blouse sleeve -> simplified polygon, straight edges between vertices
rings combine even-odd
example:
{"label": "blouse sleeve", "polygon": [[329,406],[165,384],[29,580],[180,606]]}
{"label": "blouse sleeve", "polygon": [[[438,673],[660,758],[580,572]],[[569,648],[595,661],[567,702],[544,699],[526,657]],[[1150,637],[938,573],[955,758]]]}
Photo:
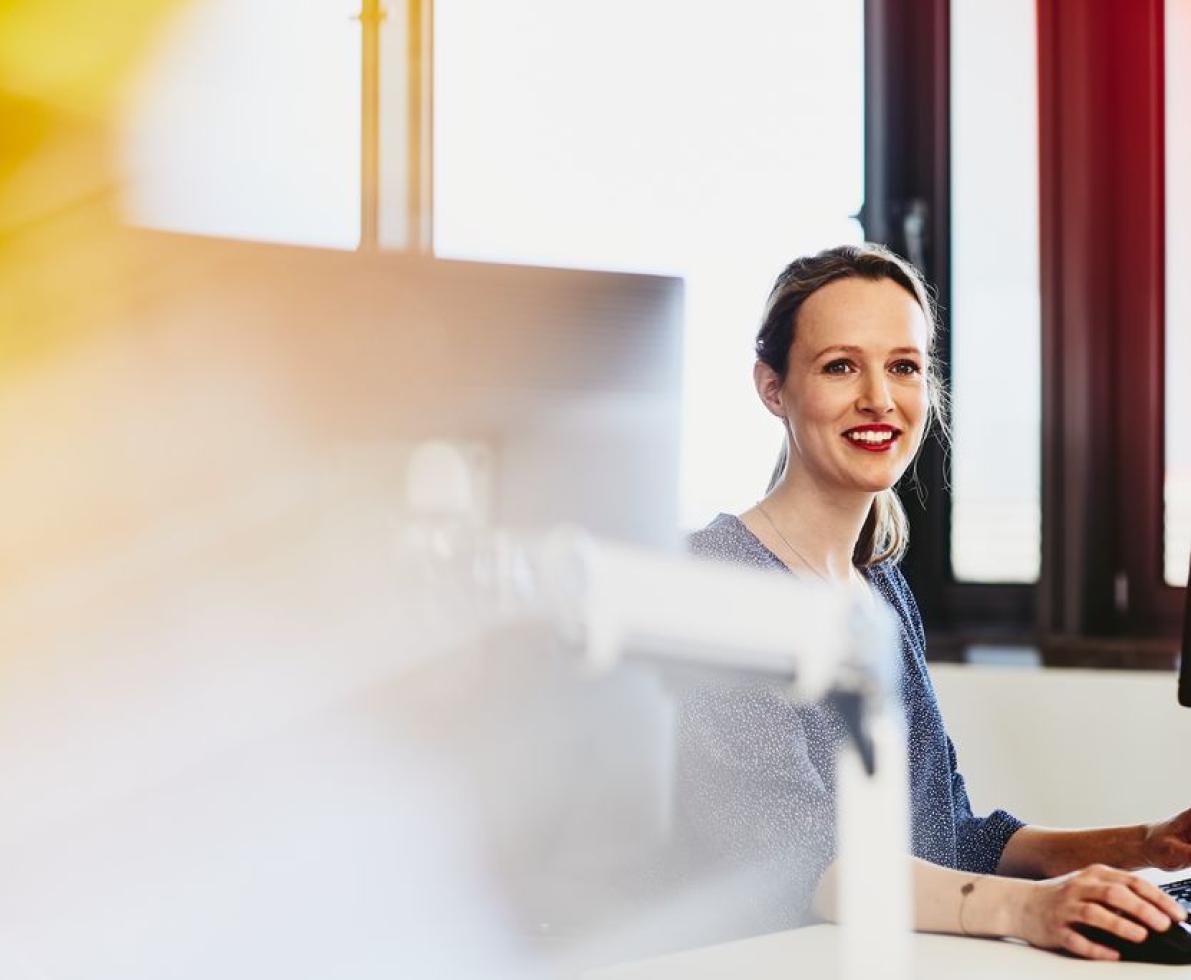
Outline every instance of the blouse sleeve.
{"label": "blouse sleeve", "polygon": [[957,766],[957,757],[953,742],[948,735],[947,744],[951,777],[951,789],[956,829],[956,852],[958,869],[975,873],[994,874],[1003,851],[1010,837],[1019,829],[1025,825],[1023,821],[1002,809],[995,810],[986,817],[978,817],[973,814],[964,779]]}
{"label": "blouse sleeve", "polygon": [[[921,683],[914,689],[925,705],[922,709],[923,721],[945,739],[951,804],[955,834],[955,865],[959,870],[989,874],[994,873],[1008,839],[1024,825],[1023,821],[999,808],[983,818],[974,815],[963,777],[958,768],[955,747],[943,724],[925,661],[925,633],[921,615],[911,589],[898,568],[890,563],[884,567],[895,603],[895,608],[908,632],[912,648],[913,670],[921,674]],[[939,788],[946,793],[947,785]]]}

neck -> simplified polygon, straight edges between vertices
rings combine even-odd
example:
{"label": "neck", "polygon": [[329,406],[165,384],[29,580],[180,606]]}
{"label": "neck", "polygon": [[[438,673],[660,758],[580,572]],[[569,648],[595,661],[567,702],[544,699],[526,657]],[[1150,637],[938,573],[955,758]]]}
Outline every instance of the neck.
{"label": "neck", "polygon": [[797,471],[788,468],[781,481],[762,501],[767,514],[807,559],[832,579],[845,579],[851,575],[853,551],[876,494],[870,492],[841,493],[837,490],[823,492]]}

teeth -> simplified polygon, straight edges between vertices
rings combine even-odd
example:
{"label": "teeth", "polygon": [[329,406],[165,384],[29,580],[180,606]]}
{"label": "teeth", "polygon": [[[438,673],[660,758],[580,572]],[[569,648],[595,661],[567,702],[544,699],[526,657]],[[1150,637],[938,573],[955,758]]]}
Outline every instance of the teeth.
{"label": "teeth", "polygon": [[845,435],[853,441],[872,443],[882,443],[890,441],[893,437],[893,433],[889,431],[884,432],[862,431],[860,432],[849,432]]}

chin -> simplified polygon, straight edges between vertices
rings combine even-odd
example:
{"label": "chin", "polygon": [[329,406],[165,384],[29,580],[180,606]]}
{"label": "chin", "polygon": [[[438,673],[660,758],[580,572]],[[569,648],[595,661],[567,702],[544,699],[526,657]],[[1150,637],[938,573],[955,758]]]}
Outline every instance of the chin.
{"label": "chin", "polygon": [[851,482],[851,489],[869,493],[878,493],[893,488],[905,473],[905,466],[895,469],[891,469],[883,473],[876,473],[856,474]]}
{"label": "chin", "polygon": [[891,482],[883,481],[879,482],[875,481],[857,486],[856,489],[869,493],[879,493],[890,489],[896,484],[896,480]]}

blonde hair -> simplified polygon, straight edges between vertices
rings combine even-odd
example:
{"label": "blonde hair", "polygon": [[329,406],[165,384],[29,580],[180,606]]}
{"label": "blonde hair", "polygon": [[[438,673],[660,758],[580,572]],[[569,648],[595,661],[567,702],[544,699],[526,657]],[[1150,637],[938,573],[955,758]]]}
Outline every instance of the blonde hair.
{"label": "blonde hair", "polygon": [[[920,305],[927,321],[927,366],[928,408],[926,431],[935,422],[944,441],[949,438],[946,394],[934,355],[938,311],[931,291],[916,268],[881,244],[864,243],[836,247],[792,261],[779,275],[769,295],[755,345],[756,356],[784,379],[787,373],[789,350],[793,343],[799,310],[808,297],[828,283],[847,278],[861,278],[873,281],[888,279],[908,291]],[[909,528],[905,510],[895,491],[890,488],[877,493],[854,548],[853,563],[863,569],[887,560],[900,561],[908,547]],[[788,447],[784,442],[766,492],[772,491],[786,471]]]}

